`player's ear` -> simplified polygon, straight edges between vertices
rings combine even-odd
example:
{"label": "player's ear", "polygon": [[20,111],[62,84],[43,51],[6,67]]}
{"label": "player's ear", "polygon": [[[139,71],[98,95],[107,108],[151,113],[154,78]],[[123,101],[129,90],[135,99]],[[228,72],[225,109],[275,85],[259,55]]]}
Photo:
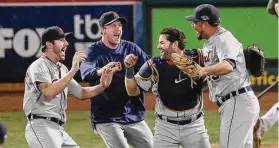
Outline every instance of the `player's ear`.
{"label": "player's ear", "polygon": [[208,23],[210,22],[204,22],[204,26],[207,27],[208,26],[212,26]]}
{"label": "player's ear", "polygon": [[174,47],[172,48],[178,48],[178,41],[174,41],[176,42],[173,42],[172,46]]}
{"label": "player's ear", "polygon": [[101,34],[104,34],[106,29],[104,25],[102,28],[101,26]]}
{"label": "player's ear", "polygon": [[53,48],[53,44],[51,42],[47,41],[46,43],[46,47],[49,48],[53,49],[51,48]]}

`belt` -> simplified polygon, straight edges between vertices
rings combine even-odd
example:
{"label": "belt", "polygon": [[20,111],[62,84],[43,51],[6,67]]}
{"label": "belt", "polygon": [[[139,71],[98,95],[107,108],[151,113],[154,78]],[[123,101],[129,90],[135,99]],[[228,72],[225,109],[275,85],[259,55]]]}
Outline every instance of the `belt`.
{"label": "belt", "polygon": [[[177,120],[166,119],[167,122],[174,124],[181,125],[183,125],[188,124],[192,122],[192,119],[184,120],[177,121]],[[203,113],[201,112],[197,115],[196,120],[201,117]],[[162,120],[165,120],[165,119],[163,119],[163,115],[158,115],[157,113],[157,117]]]}
{"label": "belt", "polygon": [[32,119],[45,119],[51,121],[60,125],[60,126],[64,125],[64,122],[56,118],[52,117],[45,117],[34,114],[30,114],[27,116],[29,120]]}
{"label": "belt", "polygon": [[227,100],[228,100],[232,97],[237,96],[239,94],[241,94],[247,92],[252,91],[252,88],[249,86],[245,86],[247,87],[243,87],[239,89],[236,91],[231,92],[220,99],[223,101],[221,103],[218,99],[217,101],[217,105],[219,108],[222,104],[223,103]]}

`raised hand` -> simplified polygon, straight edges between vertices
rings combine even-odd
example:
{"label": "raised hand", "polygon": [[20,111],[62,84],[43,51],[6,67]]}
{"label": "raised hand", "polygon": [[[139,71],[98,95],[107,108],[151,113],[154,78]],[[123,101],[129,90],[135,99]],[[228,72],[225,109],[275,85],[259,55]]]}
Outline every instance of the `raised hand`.
{"label": "raised hand", "polygon": [[81,62],[85,60],[87,56],[86,55],[83,51],[77,51],[74,56],[73,59],[72,64],[71,71],[76,72],[79,70],[79,66]]}
{"label": "raised hand", "polygon": [[138,57],[133,54],[130,54],[126,56],[124,60],[124,64],[126,68],[130,68],[134,67],[137,62]]}
{"label": "raised hand", "polygon": [[113,74],[113,72],[111,68],[107,67],[105,67],[102,72],[100,80],[100,85],[104,88],[108,87],[110,84],[112,80]]}
{"label": "raised hand", "polygon": [[121,71],[122,67],[120,62],[111,62],[109,63],[105,66],[102,68],[106,69],[104,68],[110,68],[111,70],[111,72],[116,73],[114,72]]}

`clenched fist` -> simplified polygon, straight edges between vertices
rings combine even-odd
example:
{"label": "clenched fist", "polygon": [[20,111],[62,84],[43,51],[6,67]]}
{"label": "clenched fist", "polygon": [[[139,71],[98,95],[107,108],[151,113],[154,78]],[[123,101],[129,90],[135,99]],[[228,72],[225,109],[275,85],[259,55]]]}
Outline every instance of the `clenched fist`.
{"label": "clenched fist", "polygon": [[130,68],[134,67],[137,62],[138,57],[133,54],[129,54],[129,55],[125,57],[124,62],[124,64],[126,68]]}

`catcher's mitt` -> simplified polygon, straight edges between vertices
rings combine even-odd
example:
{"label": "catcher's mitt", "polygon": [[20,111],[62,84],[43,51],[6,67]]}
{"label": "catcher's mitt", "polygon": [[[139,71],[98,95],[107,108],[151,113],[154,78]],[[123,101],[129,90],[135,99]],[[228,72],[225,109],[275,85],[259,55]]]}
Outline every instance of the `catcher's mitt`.
{"label": "catcher's mitt", "polygon": [[[183,55],[175,53],[172,53],[171,58],[172,58],[172,62],[183,72],[189,76],[190,78],[195,79],[199,79],[200,77],[199,71],[201,66],[194,61],[195,58],[200,59],[200,54],[195,54],[197,55],[192,54],[186,55],[187,51],[185,54],[185,51]],[[187,67],[191,65],[193,65],[191,69],[190,69]],[[193,53],[198,53],[197,49],[196,51],[195,49]]]}
{"label": "catcher's mitt", "polygon": [[254,43],[253,45],[249,45],[245,50],[244,48],[244,53],[246,65],[246,67],[250,73],[252,75],[256,77],[260,77],[262,74],[264,70],[265,63],[265,59],[263,51],[257,46]]}

